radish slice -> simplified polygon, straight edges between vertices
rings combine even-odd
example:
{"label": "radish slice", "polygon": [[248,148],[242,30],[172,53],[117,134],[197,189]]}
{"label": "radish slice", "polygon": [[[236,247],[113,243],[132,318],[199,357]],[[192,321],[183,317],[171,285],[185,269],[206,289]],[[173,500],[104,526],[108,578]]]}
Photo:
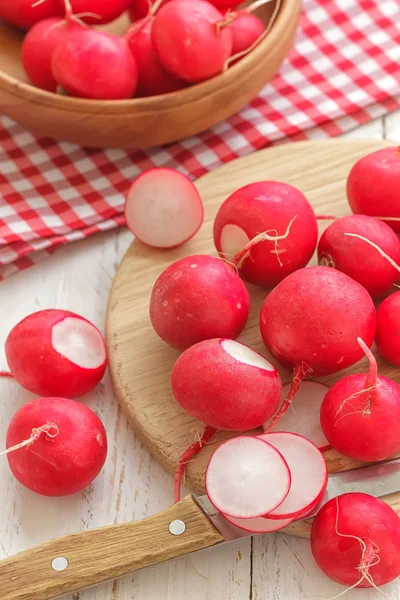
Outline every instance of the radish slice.
{"label": "radish slice", "polygon": [[260,517],[272,511],[283,502],[289,492],[291,479],[288,466],[282,455],[276,448],[259,438],[240,436],[222,443],[212,455],[206,473],[206,485],[207,493],[212,504],[225,515],[245,519]]}
{"label": "radish slice", "polygon": [[199,193],[191,181],[183,174],[172,169],[164,168],[157,168],[145,172],[136,179],[129,190],[125,207],[125,214],[127,226],[138,239],[147,245],[158,248],[172,248],[180,245],[194,236],[202,224],[204,217],[204,209]]}
{"label": "radish slice", "polygon": [[281,432],[275,432],[267,434],[260,434],[260,438],[272,445],[282,454],[288,465],[291,475],[291,485],[289,493],[281,504],[276,509],[265,514],[268,519],[278,519],[295,518],[300,515],[309,512],[323,494],[327,486],[328,476],[326,463],[322,454],[314,444],[304,437],[293,433]]}
{"label": "radish slice", "polygon": [[[291,432],[296,433],[308,439],[316,445],[321,451],[329,448],[329,443],[323,433],[320,424],[320,410],[322,402],[329,389],[329,387],[321,383],[312,381],[304,381],[300,387],[293,402],[293,409],[288,409],[279,421],[277,426],[274,431]],[[285,399],[289,392],[291,384],[283,386],[282,394]],[[264,425],[264,429],[268,428],[269,422]]]}
{"label": "radish slice", "polygon": [[285,527],[294,521],[294,518],[280,520],[276,519],[270,519],[262,517],[247,519],[242,519],[231,517],[226,515],[222,515],[228,522],[242,530],[254,533],[265,533],[277,531]]}

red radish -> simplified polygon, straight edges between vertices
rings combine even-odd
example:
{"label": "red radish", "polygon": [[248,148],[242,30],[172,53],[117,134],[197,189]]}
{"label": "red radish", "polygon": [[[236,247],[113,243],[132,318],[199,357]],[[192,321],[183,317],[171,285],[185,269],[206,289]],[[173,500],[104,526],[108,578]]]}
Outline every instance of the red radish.
{"label": "red radish", "polygon": [[388,225],[396,232],[400,232],[400,205],[398,199],[398,191],[400,187],[400,146],[386,148],[370,153],[358,161],[353,167],[349,175],[347,183],[347,194],[350,206],[353,212],[385,219]]}
{"label": "red radish", "polygon": [[396,366],[400,366],[400,292],[396,292],[384,300],[378,309],[377,314],[376,344],[379,351],[385,359]]}
{"label": "red radish", "polygon": [[68,311],[54,309],[40,311],[30,315],[17,324],[8,335],[5,346],[6,357],[11,373],[21,386],[40,396],[60,396],[73,398],[89,392],[102,380],[107,364],[106,348],[102,334],[94,325],[82,317]]}
{"label": "red radish", "polygon": [[141,241],[152,247],[161,248],[170,248],[179,246],[193,237],[202,225],[204,217],[204,209],[200,195],[193,183],[183,174],[175,170],[167,168],[156,168],[145,172],[136,178],[129,190],[125,206],[125,214],[127,225],[134,235]]}
{"label": "red radish", "polygon": [[400,451],[400,385],[386,377],[378,376],[376,360],[363,341],[359,340],[360,345],[368,358],[370,365],[369,373],[350,375],[336,382],[326,395],[321,407],[321,427],[330,444],[341,453],[353,459],[368,462],[384,460]]}
{"label": "red radish", "polygon": [[314,558],[321,569],[331,579],[347,586],[364,588],[374,587],[388,583],[400,575],[400,519],[394,510],[380,499],[361,493],[348,493],[332,499],[322,507],[313,523],[311,533],[311,547]]}
{"label": "red radish", "polygon": [[228,25],[232,35],[232,54],[233,56],[249,49],[262,35],[265,32],[266,28],[265,24],[254,14],[241,11],[235,19]]}
{"label": "red radish", "polygon": [[[155,0],[130,0],[131,4],[130,3],[129,15],[132,21],[138,20],[148,16],[150,9],[155,4]],[[161,6],[167,2],[171,0],[163,0]]]}
{"label": "red radish", "polygon": [[361,215],[352,215],[335,221],[325,230],[318,244],[319,264],[331,266],[345,273],[365,287],[372,297],[378,297],[390,290],[399,277],[399,269],[394,268],[375,248],[367,246],[364,240],[349,234],[357,234],[370,241],[376,245],[396,263],[400,265],[400,242],[397,236],[387,224],[372,217]]}
{"label": "red radish", "polygon": [[303,194],[293,186],[280,182],[264,181],[247,185],[234,192],[220,207],[214,223],[214,241],[216,248],[221,255],[238,266],[240,275],[248,282],[267,286],[274,285],[296,270],[306,265],[311,258],[317,245],[318,231],[317,222],[312,208]]}
{"label": "red radish", "polygon": [[240,519],[224,515],[223,516],[229,523],[242,530],[253,533],[267,533],[277,531],[287,526],[295,520],[293,519],[269,519],[264,517]]}
{"label": "red radish", "polygon": [[[275,431],[296,433],[308,439],[316,445],[320,451],[326,450],[330,447],[328,442],[322,431],[320,424],[320,410],[322,402],[329,389],[325,384],[313,381],[303,381],[300,386],[293,403],[293,410],[286,411],[275,428]],[[291,384],[287,384],[283,386],[282,393],[283,398],[287,397],[290,391]],[[268,430],[269,422],[264,425],[264,429]]]}
{"label": "red radish", "polygon": [[240,4],[241,4],[243,0],[209,0],[209,2],[222,11],[227,9],[231,9],[236,7]]}
{"label": "red radish", "polygon": [[[116,19],[120,16],[130,7],[132,0],[69,0],[74,14],[81,15],[81,18],[87,23],[98,25],[108,23]],[[61,0],[62,4],[65,0]]]}
{"label": "red radish", "polygon": [[51,17],[64,16],[64,5],[60,4],[60,0],[43,0],[40,2],[35,2],[35,0],[0,0],[0,19],[10,24],[22,29],[27,30],[40,21]]}
{"label": "red radish", "polygon": [[238,436],[225,442],[216,449],[209,462],[206,473],[206,491],[211,502],[223,515],[243,519],[259,517],[270,512],[282,503],[289,492],[291,481],[289,468],[281,454],[271,445],[260,439],[253,437]]}
{"label": "red radish", "polygon": [[81,29],[81,25],[73,21],[60,18],[52,17],[39,22],[31,28],[25,37],[22,46],[22,62],[25,70],[30,80],[34,85],[47,91],[56,92],[57,88],[57,83],[52,73],[51,64],[54,51],[59,44],[64,42],[72,29],[76,28]]}
{"label": "red radish", "polygon": [[307,439],[294,433],[282,432],[275,432],[257,436],[272,445],[281,453],[289,468],[291,475],[291,485],[290,490],[284,501],[275,509],[266,515],[268,519],[293,519],[309,511],[317,505],[325,492],[328,480],[327,467],[323,455],[314,444]]}
{"label": "red radish", "polygon": [[138,94],[142,96],[150,96],[164,94],[183,89],[187,84],[165,70],[161,64],[153,45],[152,36],[153,19],[140,19],[133,24],[125,36],[136,62],[139,80],[138,89]]}
{"label": "red radish", "polygon": [[137,69],[133,56],[125,39],[97,30],[81,28],[70,32],[66,40],[55,49],[52,60],[52,72],[57,83],[67,92],[75,96],[84,98],[108,100],[128,99],[133,96],[137,86]]}
{"label": "red radish", "polygon": [[250,298],[246,287],[236,274],[234,269],[218,258],[205,255],[196,255],[182,258],[171,265],[158,277],[153,289],[150,302],[150,316],[152,324],[157,334],[172,347],[183,350],[203,340],[221,337],[236,339],[240,334],[247,323],[250,306]]}
{"label": "red radish", "polygon": [[294,367],[291,389],[279,412],[271,422],[270,429],[274,426],[290,405],[303,379],[307,377],[334,373],[354,364],[363,357],[363,352],[356,339],[361,337],[369,347],[374,339],[376,324],[376,311],[370,295],[362,286],[343,273],[329,267],[318,266],[298,270],[287,277],[270,292],[265,301],[261,312],[260,321],[261,333],[266,346],[280,363],[287,367]]}
{"label": "red radish", "polygon": [[12,473],[22,485],[39,494],[47,496],[65,496],[81,491],[96,478],[103,466],[107,455],[107,439],[105,430],[101,421],[93,411],[81,403],[63,398],[52,397],[35,400],[23,406],[13,417],[8,428],[6,444],[8,451],[7,456]]}
{"label": "red radish", "polygon": [[153,41],[160,60],[166,70],[184,81],[195,83],[209,79],[221,73],[227,59],[231,56],[232,46],[232,35],[228,28],[217,29],[217,23],[223,20],[223,14],[210,3],[204,0],[174,0],[161,7],[155,17],[153,27]]}
{"label": "red radish", "polygon": [[274,366],[261,356],[246,346],[235,341],[224,339],[211,339],[199,343],[186,350],[177,360],[172,370],[171,379],[172,393],[179,404],[191,415],[206,424],[219,429],[238,431],[246,431],[260,426],[276,411],[281,397],[281,380]]}

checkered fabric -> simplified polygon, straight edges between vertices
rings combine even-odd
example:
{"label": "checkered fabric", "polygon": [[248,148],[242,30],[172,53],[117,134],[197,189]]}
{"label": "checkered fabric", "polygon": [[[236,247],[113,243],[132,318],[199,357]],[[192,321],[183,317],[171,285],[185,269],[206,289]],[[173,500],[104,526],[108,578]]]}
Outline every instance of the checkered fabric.
{"label": "checkered fabric", "polygon": [[255,100],[237,115],[202,134],[165,147],[146,150],[95,150],[35,137],[5,116],[0,119],[0,279],[37,263],[62,245],[124,224],[123,209],[125,191],[136,176],[146,169],[163,166],[179,169],[194,179],[226,162],[272,144],[288,140],[317,139],[338,135],[370,120],[386,114],[400,106],[400,0],[304,0],[301,26],[293,49],[275,79],[266,86]]}

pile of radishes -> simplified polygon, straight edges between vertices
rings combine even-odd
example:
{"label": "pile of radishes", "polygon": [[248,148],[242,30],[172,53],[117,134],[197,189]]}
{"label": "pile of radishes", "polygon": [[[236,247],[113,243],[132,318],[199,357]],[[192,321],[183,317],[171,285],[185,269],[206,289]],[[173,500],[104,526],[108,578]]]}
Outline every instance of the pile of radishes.
{"label": "pile of radishes", "polygon": [[[116,100],[170,93],[212,78],[228,69],[231,65],[252,50],[268,32],[266,26],[252,11],[271,0],[257,0],[250,6],[239,9],[240,0],[6,0],[0,0],[0,18],[10,24],[28,31],[22,46],[22,62],[27,75],[34,85],[45,90],[90,99]],[[93,27],[108,23],[123,15],[127,10],[133,23],[123,36],[118,36]]]}
{"label": "pile of radishes", "polygon": [[[241,433],[215,449],[208,466],[205,483],[210,500],[232,525],[250,532],[275,531],[310,513],[321,503],[327,483],[327,467],[322,452],[332,447],[351,458],[362,462],[387,460],[400,451],[400,384],[378,374],[376,359],[370,349],[374,341],[385,359],[400,366],[400,292],[392,293],[400,272],[400,241],[396,234],[400,220],[400,148],[386,148],[360,159],[348,175],[348,197],[354,215],[335,219],[318,240],[317,218],[304,194],[286,183],[271,181],[255,182],[236,191],[221,205],[214,222],[214,244],[220,256],[190,255],[171,264],[155,282],[150,301],[150,316],[155,332],[169,345],[183,352],[172,368],[171,385],[174,398],[189,414],[204,423],[203,436],[187,449],[179,461],[175,479],[175,500],[180,498],[180,488],[185,466],[219,429]],[[400,574],[400,518],[384,502],[364,494],[347,494],[329,502],[320,511],[312,529],[312,550],[318,564],[331,578],[350,586],[368,587],[387,583]],[[162,170],[163,187],[157,187],[158,170],[153,170],[141,182],[141,194],[134,182],[126,204],[127,221],[133,232],[141,230],[140,239],[150,245],[167,248],[191,237],[201,224],[196,187],[184,194],[180,173]],[[281,376],[272,362],[236,340],[245,327],[250,308],[250,297],[243,282],[269,287],[260,315],[260,335],[275,363],[293,370],[292,382],[282,387]],[[330,388],[313,378],[334,374],[357,363],[366,356],[370,362],[369,372],[344,376]],[[174,222],[170,240],[163,225],[168,221],[169,209]],[[317,249],[320,266],[306,267]],[[186,215],[177,224],[177,214]],[[386,296],[377,311],[375,305]],[[290,408],[295,399],[295,414]]]}

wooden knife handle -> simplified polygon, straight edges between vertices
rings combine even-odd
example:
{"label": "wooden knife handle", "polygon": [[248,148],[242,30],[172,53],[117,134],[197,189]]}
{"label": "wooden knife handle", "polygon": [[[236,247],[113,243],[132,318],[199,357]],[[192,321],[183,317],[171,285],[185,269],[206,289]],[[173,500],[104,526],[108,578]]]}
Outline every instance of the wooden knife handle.
{"label": "wooden knife handle", "polygon": [[[118,578],[130,572],[212,546],[225,540],[198,505],[192,496],[187,496],[183,500],[159,514],[141,521],[99,528],[69,535],[50,541],[6,559],[0,562],[0,600],[49,600],[96,585],[102,582]],[[168,527],[175,519],[185,523],[185,531],[180,535],[172,535]],[[60,568],[66,565],[67,560],[69,565],[61,571],[54,570],[53,565]],[[179,526],[175,523],[175,530],[180,531]]]}

